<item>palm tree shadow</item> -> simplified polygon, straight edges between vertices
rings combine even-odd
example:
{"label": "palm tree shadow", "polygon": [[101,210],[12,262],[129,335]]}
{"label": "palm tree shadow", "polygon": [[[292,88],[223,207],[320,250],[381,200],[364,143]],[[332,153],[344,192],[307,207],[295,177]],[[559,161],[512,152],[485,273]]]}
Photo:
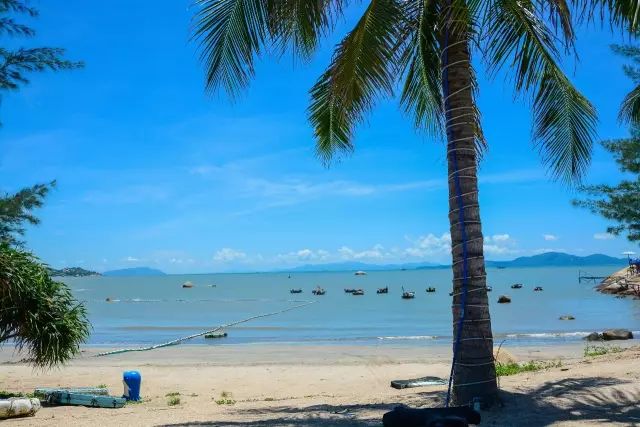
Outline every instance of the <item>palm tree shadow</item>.
{"label": "palm tree shadow", "polygon": [[[640,384],[636,385],[633,381],[601,377],[585,377],[564,379],[548,382],[537,388],[523,392],[501,390],[501,404],[490,411],[483,411],[482,415],[483,421],[481,425],[491,425],[504,427],[524,425],[542,427],[551,425],[559,421],[589,421],[600,424],[617,423],[629,426],[640,426]],[[360,427],[381,426],[382,415],[399,404],[405,404],[414,407],[436,407],[442,404],[444,397],[444,391],[426,391],[403,396],[397,402],[342,405],[321,404],[303,407],[287,406],[282,405],[264,408],[237,409],[240,421],[200,421],[181,424],[168,424],[163,427],[195,426],[194,425],[217,427],[229,426],[266,427],[318,427],[322,426],[349,427]],[[248,417],[255,421],[246,421]]]}
{"label": "palm tree shadow", "polygon": [[640,385],[628,380],[602,377],[587,377],[583,378],[569,378],[548,382],[533,390],[525,392],[511,391],[501,391],[502,407],[490,412],[483,413],[483,421],[502,426],[547,426],[559,421],[588,421],[599,424],[618,423],[630,426],[640,426]]}

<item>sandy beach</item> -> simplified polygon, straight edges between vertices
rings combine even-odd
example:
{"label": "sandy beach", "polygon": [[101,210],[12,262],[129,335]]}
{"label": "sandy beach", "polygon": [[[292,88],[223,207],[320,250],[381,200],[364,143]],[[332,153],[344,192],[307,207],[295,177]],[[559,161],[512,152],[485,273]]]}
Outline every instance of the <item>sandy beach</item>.
{"label": "sandy beach", "polygon": [[[383,413],[402,403],[416,407],[438,406],[443,402],[445,387],[437,386],[400,390],[390,388],[389,381],[430,375],[447,378],[449,366],[449,347],[335,346],[295,346],[234,345],[230,346],[181,346],[142,353],[132,353],[98,358],[93,356],[104,348],[86,348],[81,356],[62,368],[40,373],[20,361],[8,347],[0,351],[0,389],[28,392],[39,386],[95,386],[106,383],[113,395],[122,393],[121,375],[125,369],[138,369],[143,376],[142,403],[128,405],[122,409],[98,409],[78,407],[43,408],[34,417],[3,421],[7,426],[90,426],[123,425],[154,426],[189,425],[234,426],[379,426]],[[520,361],[533,360],[561,361],[560,366],[541,371],[500,378],[503,406],[484,413],[482,425],[503,426],[529,426],[640,425],[640,409],[636,406],[640,395],[640,368],[637,364],[640,347],[630,347],[633,341],[619,344],[628,348],[624,352],[589,358],[583,358],[584,344],[559,345],[540,348],[518,347],[509,349]],[[180,392],[180,405],[168,406],[166,393]],[[236,403],[216,404],[223,393]]]}

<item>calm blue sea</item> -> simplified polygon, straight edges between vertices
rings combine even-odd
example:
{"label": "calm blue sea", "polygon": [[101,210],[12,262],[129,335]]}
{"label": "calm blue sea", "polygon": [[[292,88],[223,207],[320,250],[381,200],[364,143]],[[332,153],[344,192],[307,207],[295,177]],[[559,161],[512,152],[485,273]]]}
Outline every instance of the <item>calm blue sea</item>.
{"label": "calm blue sea", "polygon": [[[374,271],[365,276],[356,276],[350,272],[293,273],[289,279],[286,273],[175,275],[152,277],[107,277],[65,278],[78,299],[86,302],[94,329],[89,344],[104,345],[159,343],[259,314],[275,311],[309,300],[318,300],[316,304],[269,318],[259,319],[228,330],[229,337],[223,340],[194,339],[191,344],[216,345],[247,343],[351,344],[433,345],[451,342],[452,326],[450,304],[451,272],[447,269],[437,270]],[[488,270],[489,284],[494,288],[490,296],[494,335],[513,344],[550,344],[562,341],[576,341],[589,332],[618,326],[640,332],[640,301],[616,298],[595,292],[592,284],[578,284],[578,268],[558,268],[517,268]],[[610,266],[588,268],[591,275],[605,276],[618,269]],[[401,300],[401,286],[417,292],[414,300]],[[364,288],[365,296],[353,296],[342,291],[347,287]],[[499,294],[509,294],[514,301],[510,304],[496,304]],[[328,290],[325,296],[312,296],[311,291],[317,284]],[[573,322],[557,320],[564,313],[577,317]],[[376,288],[389,286],[389,294],[376,295]],[[516,282],[524,283],[524,289],[512,290],[510,285]],[[289,288],[303,288],[303,294],[290,295]],[[435,286],[438,292],[429,294],[424,291],[427,286]],[[195,286],[186,290],[180,286],[190,280]],[[533,292],[534,286],[544,286],[544,292]]]}

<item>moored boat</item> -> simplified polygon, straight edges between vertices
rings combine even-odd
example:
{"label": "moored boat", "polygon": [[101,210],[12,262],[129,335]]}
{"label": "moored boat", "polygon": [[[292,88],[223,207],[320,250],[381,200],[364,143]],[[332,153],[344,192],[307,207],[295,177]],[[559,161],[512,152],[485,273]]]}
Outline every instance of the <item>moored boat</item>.
{"label": "moored boat", "polygon": [[539,291],[543,291],[543,288],[540,286],[538,286],[534,288],[534,291],[539,292]]}
{"label": "moored boat", "polygon": [[194,286],[192,282],[188,281],[182,284],[182,288],[193,288]]}
{"label": "moored boat", "polygon": [[345,288],[344,291],[346,293],[352,293],[357,290],[353,288]]}
{"label": "moored boat", "polygon": [[411,299],[415,298],[415,292],[411,291],[403,291],[402,295],[402,299]]}
{"label": "moored boat", "polygon": [[510,286],[512,287],[510,288],[515,289],[520,289],[524,286],[520,283],[517,283]]}
{"label": "moored boat", "polygon": [[354,274],[357,276],[362,276],[367,275],[367,273],[363,271],[356,271]]}
{"label": "moored boat", "polygon": [[379,294],[388,294],[388,286],[383,288],[378,288],[376,293]]}
{"label": "moored boat", "polygon": [[436,288],[432,287],[427,287],[426,290],[427,293],[432,293],[436,292]]}
{"label": "moored boat", "polygon": [[321,286],[317,286],[313,291],[312,289],[312,294],[315,295],[325,295],[326,291],[325,289],[320,287]]}
{"label": "moored boat", "polygon": [[364,294],[364,290],[362,289],[357,289],[352,292],[352,295],[357,296],[365,295]]}
{"label": "moored boat", "polygon": [[296,289],[291,289],[290,292],[292,294],[297,294],[302,293],[302,289],[300,288]]}

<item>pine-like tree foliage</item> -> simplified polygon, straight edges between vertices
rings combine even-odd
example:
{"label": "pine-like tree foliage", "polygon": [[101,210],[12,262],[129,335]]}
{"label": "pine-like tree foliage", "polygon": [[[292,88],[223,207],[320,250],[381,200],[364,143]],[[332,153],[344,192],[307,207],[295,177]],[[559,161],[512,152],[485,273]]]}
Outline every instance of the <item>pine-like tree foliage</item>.
{"label": "pine-like tree foliage", "polygon": [[85,307],[74,299],[68,287],[62,283],[52,280],[45,265],[28,252],[10,247],[6,244],[0,244],[0,345],[10,340],[21,351],[25,351],[30,362],[37,367],[52,367],[67,361],[79,352],[79,345],[89,337],[90,327],[87,319]]}
{"label": "pine-like tree foliage", "polygon": [[31,187],[23,189],[14,194],[6,194],[0,198],[0,244],[7,244],[11,246],[22,246],[24,242],[19,239],[25,234],[25,227],[27,224],[34,225],[38,225],[40,221],[33,211],[38,208],[42,207],[44,199],[51,189],[56,185],[55,181],[47,184],[37,184]]}

